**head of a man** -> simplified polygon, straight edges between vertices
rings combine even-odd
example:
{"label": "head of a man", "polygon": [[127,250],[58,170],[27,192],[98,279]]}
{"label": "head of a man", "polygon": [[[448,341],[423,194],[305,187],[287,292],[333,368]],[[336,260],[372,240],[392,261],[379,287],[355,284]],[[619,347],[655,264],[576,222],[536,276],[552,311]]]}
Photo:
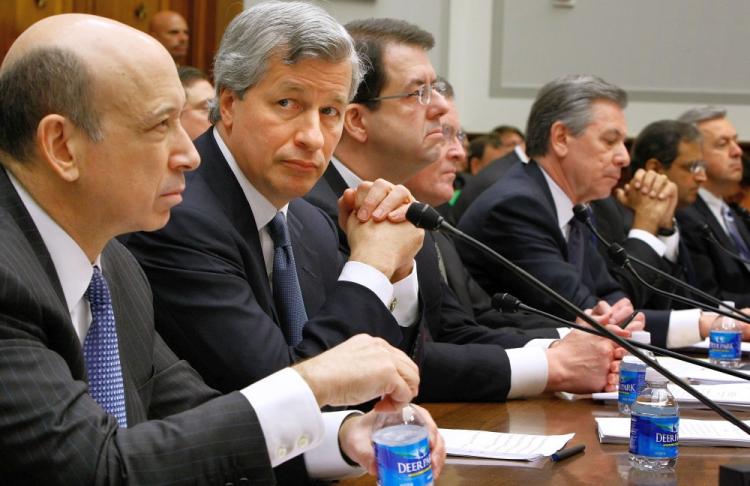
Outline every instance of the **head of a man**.
{"label": "head of a man", "polygon": [[509,125],[500,125],[492,129],[491,134],[494,134],[499,140],[504,152],[502,156],[513,150],[516,146],[520,146],[525,152],[525,137],[522,131],[517,127]]}
{"label": "head of a man", "polygon": [[191,139],[195,139],[206,131],[211,125],[209,118],[209,110],[210,102],[214,99],[215,93],[214,89],[207,77],[201,70],[191,66],[178,66],[178,74],[186,94],[186,102],[180,117],[183,127],[189,135]]}
{"label": "head of a man", "polygon": [[0,116],[0,160],[45,211],[74,238],[89,256],[96,255],[111,237],[127,232],[158,229],[167,223],[170,209],[181,200],[185,171],[195,169],[199,158],[178,119],[185,97],[174,64],[163,46],[147,35],[117,22],[89,15],[69,14],[45,18],[27,29],[11,47],[0,69],[0,102],[4,107]]}
{"label": "head of a man", "polygon": [[360,62],[351,38],[344,28],[322,9],[308,3],[272,1],[259,4],[239,14],[227,27],[215,60],[214,75],[219,102],[211,108],[210,117],[243,173],[258,191],[278,208],[307,193],[321,176],[341,136],[344,112],[361,78]]}
{"label": "head of a man", "polygon": [[460,127],[459,117],[453,99],[448,98],[449,110],[442,118],[443,130],[445,140],[441,147],[440,153],[436,160],[422,169],[404,183],[417,200],[435,206],[443,204],[449,201],[453,195],[454,191],[453,183],[456,177],[456,173],[460,167],[464,165],[466,158],[466,153],[462,144],[463,133]]}
{"label": "head of a man", "polygon": [[353,152],[362,160],[355,171],[364,179],[385,178],[394,183],[401,183],[438,157],[443,140],[441,118],[449,109],[444,95],[447,88],[438,79],[427,53],[435,45],[433,36],[417,26],[402,20],[378,18],[350,22],[345,26],[354,39],[363,60],[369,67],[352,103],[347,109],[341,156],[349,163]]}
{"label": "head of a man", "polygon": [[149,30],[151,35],[164,45],[177,64],[184,64],[188,52],[189,40],[189,31],[186,20],[178,13],[173,11],[165,10],[156,13],[152,18],[149,24]]}
{"label": "head of a man", "polygon": [[697,198],[698,189],[706,180],[706,166],[703,158],[701,145],[702,139],[700,132],[692,125],[682,122],[671,120],[661,120],[650,124],[644,128],[634,141],[631,153],[631,171],[641,169],[652,170],[665,175],[678,186],[678,207],[686,207],[692,204]]}
{"label": "head of a man", "polygon": [[531,108],[526,131],[526,146],[528,156],[538,161],[574,204],[600,199],[608,196],[620,177],[622,168],[629,164],[629,155],[624,144],[627,129],[623,110],[627,103],[627,95],[622,89],[594,76],[586,75],[568,75],[556,79],[541,88]]}
{"label": "head of a man", "polygon": [[703,137],[703,157],[707,163],[705,188],[720,197],[729,196],[735,189],[742,176],[742,150],[738,143],[738,136],[735,127],[726,117],[726,110],[710,106],[705,106],[689,110],[679,117],[680,121],[693,124],[697,127]]}

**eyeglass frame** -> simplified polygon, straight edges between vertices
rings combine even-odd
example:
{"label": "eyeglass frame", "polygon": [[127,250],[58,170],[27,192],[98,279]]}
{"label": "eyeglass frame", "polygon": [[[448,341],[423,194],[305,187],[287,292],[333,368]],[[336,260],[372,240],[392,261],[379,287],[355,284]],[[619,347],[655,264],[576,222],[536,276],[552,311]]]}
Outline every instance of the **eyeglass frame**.
{"label": "eyeglass frame", "polygon": [[691,162],[687,168],[691,174],[695,175],[699,173],[701,170],[705,172],[707,169],[707,162],[704,160],[697,160],[692,162]]}
{"label": "eyeglass frame", "polygon": [[360,101],[359,103],[372,103],[390,99],[400,99],[410,97],[416,97],[420,105],[429,105],[432,100],[432,92],[434,91],[443,97],[448,90],[448,85],[443,81],[437,80],[431,83],[427,83],[422,85],[413,92],[397,94],[393,95],[381,96]]}
{"label": "eyeglass frame", "polygon": [[442,132],[443,136],[446,141],[451,141],[455,137],[461,145],[466,140],[467,136],[465,132],[461,129],[456,129],[452,126],[446,124],[442,126]]}

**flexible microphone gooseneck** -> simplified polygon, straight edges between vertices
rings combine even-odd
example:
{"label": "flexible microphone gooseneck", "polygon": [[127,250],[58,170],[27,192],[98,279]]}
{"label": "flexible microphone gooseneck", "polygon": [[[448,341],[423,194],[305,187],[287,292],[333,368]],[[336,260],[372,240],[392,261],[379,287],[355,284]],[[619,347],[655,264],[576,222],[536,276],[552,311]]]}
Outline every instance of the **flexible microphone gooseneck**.
{"label": "flexible microphone gooseneck", "polygon": [[724,408],[714,402],[645,354],[625,340],[611,332],[572,303],[527,272],[484,244],[447,223],[443,217],[433,208],[425,204],[416,202],[410,204],[406,214],[406,219],[416,226],[430,231],[439,230],[449,232],[468,244],[487,254],[526,283],[543,291],[564,308],[573,313],[632,354],[643,361],[698,400],[744,432],[750,435],[750,427]]}
{"label": "flexible microphone gooseneck", "polygon": [[[653,292],[690,306],[717,313],[750,324],[750,316],[735,308],[726,304],[715,297],[680,280],[673,276],[627,253],[621,245],[609,242],[602,236],[592,222],[586,206],[582,204],[578,204],[573,207],[574,216],[588,227],[599,241],[606,247],[609,258],[616,264],[626,269],[643,285]],[[716,307],[712,307],[703,302],[698,301],[660,289],[646,281],[633,267],[631,261],[636,263],[660,276],[666,280],[703,298]],[[721,309],[723,306],[728,312]]]}
{"label": "flexible microphone gooseneck", "polygon": [[700,227],[701,235],[702,237],[710,242],[734,259],[744,264],[750,264],[750,260],[745,259],[735,252],[726,247],[718,240],[713,232],[707,223],[705,223]]}

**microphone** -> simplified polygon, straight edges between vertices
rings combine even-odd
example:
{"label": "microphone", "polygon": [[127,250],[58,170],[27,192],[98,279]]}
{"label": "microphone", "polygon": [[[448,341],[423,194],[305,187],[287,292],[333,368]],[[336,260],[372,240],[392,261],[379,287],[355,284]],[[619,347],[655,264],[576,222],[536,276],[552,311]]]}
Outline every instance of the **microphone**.
{"label": "microphone", "polygon": [[[533,307],[524,304],[516,297],[508,293],[496,294],[492,297],[492,304],[493,308],[504,313],[526,312],[550,319],[563,325],[591,334],[599,336],[606,337],[595,329],[588,328]],[[737,370],[722,367],[705,361],[680,354],[671,350],[631,340],[626,340],[633,346],[648,350],[656,354],[670,357],[702,367],[724,373],[741,379],[750,381],[750,375]],[[638,312],[636,310],[626,322],[630,322]]]}
{"label": "microphone", "polygon": [[[750,316],[735,308],[726,304],[715,297],[680,280],[669,274],[633,256],[629,255],[623,247],[616,243],[610,243],[601,235],[591,221],[590,215],[586,205],[578,204],[573,207],[574,216],[588,227],[599,241],[607,248],[607,254],[612,261],[619,266],[625,268],[643,285],[652,291],[687,305],[713,312],[745,322],[750,324]],[[711,307],[704,303],[660,289],[646,281],[631,265],[631,261],[636,263],[660,276],[664,279],[692,293],[701,297],[715,306]],[[729,312],[722,310],[722,307],[728,309]]]}
{"label": "microphone", "polygon": [[744,264],[750,264],[750,260],[745,259],[735,252],[724,246],[716,237],[714,233],[706,222],[700,228],[701,234],[703,238],[712,243],[724,252],[734,259]]}
{"label": "microphone", "polygon": [[548,286],[483,243],[459,230],[445,221],[434,208],[422,203],[414,202],[409,207],[406,214],[406,219],[416,226],[426,229],[446,231],[451,234],[488,255],[527,284],[542,291],[568,311],[578,316],[607,337],[650,366],[715,412],[723,418],[750,435],[750,426],[739,420],[731,413],[711,400],[642,352],[625,340],[610,331]]}

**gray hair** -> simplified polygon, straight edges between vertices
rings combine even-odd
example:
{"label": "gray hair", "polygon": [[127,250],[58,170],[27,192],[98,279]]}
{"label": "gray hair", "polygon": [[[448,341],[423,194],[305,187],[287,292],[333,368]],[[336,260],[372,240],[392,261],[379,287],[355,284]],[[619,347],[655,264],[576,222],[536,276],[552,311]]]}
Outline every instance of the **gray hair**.
{"label": "gray hair", "polygon": [[33,155],[36,130],[42,118],[50,114],[62,115],[83,131],[92,141],[101,141],[100,118],[94,107],[92,83],[90,72],[85,62],[71,50],[54,47],[44,47],[31,50],[4,69],[0,75],[0,149],[18,161],[28,161]]}
{"label": "gray hair", "polygon": [[624,90],[597,77],[589,75],[566,75],[553,80],[541,88],[531,109],[526,130],[526,152],[531,157],[539,157],[547,154],[549,147],[551,126],[556,122],[562,122],[571,132],[575,136],[583,132],[590,122],[591,106],[595,101],[606,100],[616,103],[619,107],[624,109],[627,104],[627,95]]}
{"label": "gray hair", "polygon": [[[349,99],[353,98],[364,73],[352,39],[343,26],[321,8],[307,3],[271,1],[258,4],[244,11],[234,18],[225,31],[214,64],[214,76],[217,98],[223,89],[228,89],[241,98],[246,91],[261,81],[268,68],[268,60],[275,55],[280,55],[284,63],[294,64],[302,59],[315,58],[336,62],[348,59],[352,66],[352,77]],[[215,123],[221,118],[218,104],[213,102],[209,116],[210,122]]]}
{"label": "gray hair", "polygon": [[696,125],[702,122],[717,119],[725,118],[727,113],[726,109],[714,106],[699,106],[691,109],[682,114],[678,119],[678,121],[691,124]]}

